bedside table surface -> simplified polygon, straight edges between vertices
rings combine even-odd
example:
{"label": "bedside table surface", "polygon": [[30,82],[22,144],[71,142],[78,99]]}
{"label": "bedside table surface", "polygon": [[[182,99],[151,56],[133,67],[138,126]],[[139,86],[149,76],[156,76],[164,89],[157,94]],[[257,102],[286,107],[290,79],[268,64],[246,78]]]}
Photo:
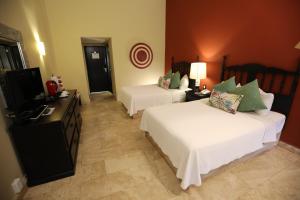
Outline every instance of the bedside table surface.
{"label": "bedside table surface", "polygon": [[195,92],[193,91],[190,91],[186,92],[186,102],[190,101],[199,100],[205,98],[209,98],[211,93],[205,94],[195,94]]}

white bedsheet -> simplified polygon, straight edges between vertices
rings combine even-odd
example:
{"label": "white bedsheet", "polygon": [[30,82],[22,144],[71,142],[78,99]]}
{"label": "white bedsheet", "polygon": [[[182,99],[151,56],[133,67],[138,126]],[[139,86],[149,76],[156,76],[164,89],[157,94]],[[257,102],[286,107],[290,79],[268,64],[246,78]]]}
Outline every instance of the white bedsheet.
{"label": "white bedsheet", "polygon": [[256,113],[248,113],[249,116],[254,118],[264,123],[265,127],[265,130],[263,139],[263,143],[274,142],[278,140],[280,138],[277,138],[277,134],[281,132],[283,128],[285,121],[286,117],[283,114],[271,111],[266,115],[260,115]]}
{"label": "white bedsheet", "polygon": [[[265,130],[263,139],[263,143],[274,142],[278,140],[280,138],[277,138],[279,133],[281,132],[285,123],[285,119],[286,119],[285,115],[282,114],[277,112],[271,111],[269,111],[269,113],[265,115],[261,115],[255,112],[244,113],[251,117],[260,121],[265,125]],[[209,100],[207,97],[206,99],[199,100],[203,103],[210,105]]]}
{"label": "white bedsheet", "polygon": [[155,106],[168,104],[185,101],[185,91],[187,90],[171,89],[167,90],[160,87],[159,88],[157,84],[154,84],[150,85],[143,85],[137,86],[123,87],[120,92],[119,98],[120,100],[124,105],[127,109],[129,115],[131,116],[141,110],[143,110],[147,108]]}
{"label": "white bedsheet", "polygon": [[234,115],[210,106],[207,103],[207,99],[203,100],[185,103],[160,106],[146,109],[143,114],[140,127],[143,130],[148,132],[177,169],[177,177],[182,179],[181,186],[184,190],[191,185],[201,185],[201,178],[200,174],[207,174],[212,170],[250,153],[262,148],[266,129],[267,131],[266,123],[246,113],[239,112]]}

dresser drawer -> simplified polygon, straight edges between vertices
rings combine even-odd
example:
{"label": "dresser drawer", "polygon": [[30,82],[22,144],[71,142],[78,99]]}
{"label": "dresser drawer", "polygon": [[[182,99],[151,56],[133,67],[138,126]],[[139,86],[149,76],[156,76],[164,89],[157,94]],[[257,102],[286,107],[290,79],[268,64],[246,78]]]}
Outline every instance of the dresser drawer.
{"label": "dresser drawer", "polygon": [[74,132],[72,142],[70,153],[72,158],[73,164],[75,165],[77,154],[78,145],[79,141],[79,135],[76,127],[74,130]]}
{"label": "dresser drawer", "polygon": [[80,133],[82,123],[82,119],[80,111],[80,107],[78,99],[77,101],[74,109],[74,114],[76,119],[77,127]]}
{"label": "dresser drawer", "polygon": [[69,107],[69,108],[68,112],[72,113],[74,109],[74,107],[77,101],[77,98],[75,97],[73,97],[73,99]]}
{"label": "dresser drawer", "polygon": [[75,121],[75,115],[72,115],[68,124],[65,131],[67,141],[68,145],[69,148],[71,145],[71,139],[72,139],[75,126],[76,122]]}
{"label": "dresser drawer", "polygon": [[63,121],[64,125],[65,129],[66,128],[71,117],[73,113],[75,104],[76,104],[77,99],[73,97],[72,101],[71,101],[65,116]]}

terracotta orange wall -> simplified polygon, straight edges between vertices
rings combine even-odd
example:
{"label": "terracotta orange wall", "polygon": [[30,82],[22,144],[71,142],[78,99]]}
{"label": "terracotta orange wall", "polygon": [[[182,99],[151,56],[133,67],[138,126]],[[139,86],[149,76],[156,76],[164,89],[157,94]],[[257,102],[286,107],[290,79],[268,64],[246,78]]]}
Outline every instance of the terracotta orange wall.
{"label": "terracotta orange wall", "polygon": [[[223,55],[228,55],[228,64],[233,64],[255,62],[267,65],[273,65],[285,69],[292,70],[296,70],[297,65],[300,57],[300,50],[293,47],[300,41],[300,0],[200,0],[167,0],[166,7],[166,34],[165,71],[169,70],[171,63],[171,57],[174,56],[176,61],[183,60],[195,61],[198,54],[201,61],[205,61],[208,63],[207,70],[207,79],[200,82],[206,84],[210,88],[219,81],[220,73],[220,64]],[[300,86],[298,86],[297,93],[295,98],[287,125],[281,139],[286,142],[300,148]]]}

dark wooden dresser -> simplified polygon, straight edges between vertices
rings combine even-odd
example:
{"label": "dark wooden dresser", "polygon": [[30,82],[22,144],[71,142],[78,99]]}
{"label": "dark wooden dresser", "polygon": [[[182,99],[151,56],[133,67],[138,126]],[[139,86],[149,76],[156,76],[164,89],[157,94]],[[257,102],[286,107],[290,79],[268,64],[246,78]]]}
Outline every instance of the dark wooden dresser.
{"label": "dark wooden dresser", "polygon": [[48,106],[55,107],[54,112],[49,116],[43,117],[37,121],[33,121],[20,125],[13,124],[10,129],[13,142],[23,169],[27,177],[27,185],[32,186],[69,176],[74,175],[75,171],[78,147],[82,120],[80,112],[80,99],[77,95],[76,90],[69,90],[70,94],[68,97],[59,99]]}

